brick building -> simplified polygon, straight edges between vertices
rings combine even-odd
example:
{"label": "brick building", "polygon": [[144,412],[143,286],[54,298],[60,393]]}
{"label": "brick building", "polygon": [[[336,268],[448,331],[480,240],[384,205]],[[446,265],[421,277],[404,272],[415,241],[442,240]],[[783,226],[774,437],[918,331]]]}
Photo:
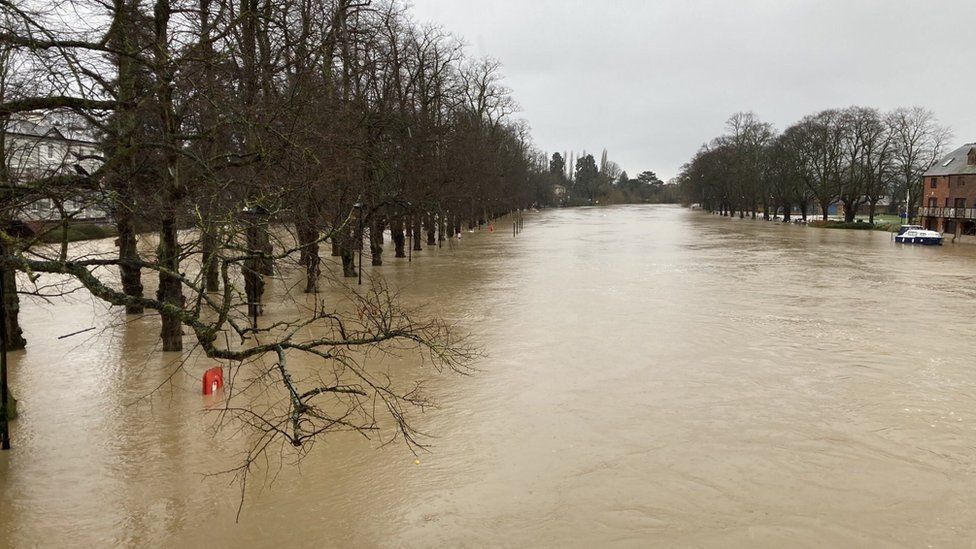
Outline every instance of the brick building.
{"label": "brick building", "polygon": [[953,151],[926,171],[923,176],[923,189],[919,211],[920,223],[928,229],[959,236],[976,236],[976,143],[969,143]]}

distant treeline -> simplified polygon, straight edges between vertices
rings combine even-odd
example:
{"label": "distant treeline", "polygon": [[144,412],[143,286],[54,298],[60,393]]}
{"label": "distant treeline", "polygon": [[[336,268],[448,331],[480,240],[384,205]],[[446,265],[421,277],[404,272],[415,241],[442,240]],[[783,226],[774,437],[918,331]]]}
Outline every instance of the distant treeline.
{"label": "distant treeline", "polygon": [[726,133],[703,146],[683,168],[678,178],[682,199],[685,204],[699,204],[705,209],[726,215],[755,216],[758,210],[766,217],[781,214],[787,222],[794,211],[805,217],[814,211],[826,220],[830,206],[842,206],[846,222],[852,221],[860,209],[867,209],[872,223],[879,204],[908,204],[913,212],[921,195],[922,175],[941,155],[951,136],[950,130],[939,124],[932,112],[920,107],[900,108],[885,113],[872,108],[854,106],[843,109],[830,109],[806,116],[780,133],[752,112],[736,113],[726,122]]}
{"label": "distant treeline", "polygon": [[608,160],[607,150],[603,150],[599,166],[593,156],[584,152],[574,159],[575,153],[562,154],[554,152],[549,161],[549,174],[552,186],[559,189],[554,196],[563,205],[610,204],[633,203],[678,203],[680,198],[677,186],[666,184],[652,171],[643,171],[636,178],[632,178],[615,162]]}

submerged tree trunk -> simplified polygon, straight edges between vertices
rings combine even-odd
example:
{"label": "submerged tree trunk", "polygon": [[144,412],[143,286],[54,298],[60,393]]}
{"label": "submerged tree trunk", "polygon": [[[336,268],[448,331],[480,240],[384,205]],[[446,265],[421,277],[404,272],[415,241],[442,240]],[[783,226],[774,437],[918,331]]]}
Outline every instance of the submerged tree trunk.
{"label": "submerged tree trunk", "polygon": [[340,237],[338,230],[335,228],[333,228],[334,233],[332,235],[330,239],[331,251],[331,257],[340,257],[340,247],[339,243]]}
{"label": "submerged tree trunk", "polygon": [[319,235],[318,230],[313,221],[308,219],[306,219],[296,222],[296,232],[299,240],[300,250],[300,263],[305,269],[306,278],[305,293],[317,293],[319,288],[318,283],[320,272],[320,268],[319,245],[318,241]]}
{"label": "submerged tree trunk", "polygon": [[419,215],[413,215],[410,219],[412,227],[411,231],[413,236],[412,240],[413,244],[413,251],[422,251],[421,242],[421,224]]}
{"label": "submerged tree trunk", "polygon": [[427,246],[434,246],[436,243],[436,235],[435,230],[434,217],[432,213],[428,213],[425,218],[426,231],[427,237]]}
{"label": "submerged tree trunk", "polygon": [[405,238],[403,218],[399,216],[395,216],[391,222],[391,239],[393,240],[395,251],[395,258],[401,258],[406,257],[405,246],[406,236]]}
{"label": "submerged tree trunk", "polygon": [[248,251],[248,257],[244,260],[242,268],[245,285],[245,293],[248,305],[248,317],[255,318],[262,315],[263,311],[262,301],[264,288],[264,281],[261,274],[262,262],[257,255],[259,251],[256,246],[260,240],[258,234],[260,230],[253,219],[248,219],[249,225],[246,230],[246,236]]}
{"label": "submerged tree trunk", "polygon": [[[136,233],[132,218],[131,212],[122,210],[127,207],[123,206],[116,213],[116,225],[118,233],[117,241],[119,249],[120,267],[120,277],[123,292],[127,295],[142,298],[144,289],[141,280],[141,269],[137,264],[140,260],[137,247]],[[135,304],[126,305],[126,314],[141,314],[145,311],[141,305]]]}
{"label": "submerged tree trunk", "polygon": [[348,278],[357,276],[355,261],[355,237],[352,230],[347,227],[343,229],[339,238],[339,248],[343,271],[343,276]]}
{"label": "submerged tree trunk", "polygon": [[[160,232],[160,241],[158,251],[158,262],[161,269],[159,275],[159,286],[157,292],[157,300],[177,309],[182,309],[183,304],[182,285],[178,276],[180,263],[180,247],[178,241],[177,225],[175,217],[175,212],[170,209],[163,214]],[[162,321],[160,336],[162,340],[163,351],[182,351],[182,325],[179,316],[167,311],[167,307],[160,312]]]}
{"label": "submerged tree trunk", "polygon": [[256,239],[255,243],[255,249],[261,252],[263,256],[259,260],[257,265],[260,273],[266,276],[270,276],[274,274],[274,261],[271,256],[273,255],[273,247],[267,227],[262,225],[257,228],[255,235]]}
{"label": "submerged tree trunk", "polygon": [[382,266],[383,242],[384,221],[380,218],[376,218],[370,225],[369,232],[369,237],[371,257],[371,264],[375,266]]}
{"label": "submerged tree trunk", "polygon": [[[3,324],[1,329],[5,329],[7,349],[12,350],[22,349],[26,347],[26,342],[19,324],[19,300],[16,288],[16,272],[12,269],[4,269],[2,273],[4,285],[4,292],[3,296],[5,312],[4,318],[0,320]],[[5,254],[2,240],[0,240],[0,256]]]}
{"label": "submerged tree trunk", "polygon": [[203,277],[206,291],[211,292],[216,292],[220,290],[219,278],[219,274],[217,266],[217,236],[214,232],[215,230],[213,226],[205,221],[208,225],[203,228],[201,241]]}

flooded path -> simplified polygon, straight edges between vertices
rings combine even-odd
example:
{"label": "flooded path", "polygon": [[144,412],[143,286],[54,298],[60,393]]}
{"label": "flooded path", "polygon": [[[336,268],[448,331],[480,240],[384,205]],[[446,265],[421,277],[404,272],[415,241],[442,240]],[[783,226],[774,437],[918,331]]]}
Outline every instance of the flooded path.
{"label": "flooded path", "polygon": [[151,317],[89,337],[56,338],[79,328],[110,325],[120,315],[81,297],[54,309],[25,304],[22,318],[30,349],[12,355],[11,385],[21,402],[22,417],[13,424],[14,451],[0,455],[0,546],[278,547],[283,546],[594,546],[612,543],[637,546],[969,546],[976,537],[976,253],[976,246],[913,247],[894,245],[886,233],[816,229],[718,217],[662,205],[554,210],[526,216],[525,232],[465,233],[460,247],[419,251],[411,264],[389,257],[380,272],[414,304],[426,303],[433,313],[457,321],[488,353],[475,376],[435,375],[431,391],[439,406],[416,419],[421,430],[431,434],[432,452],[415,458],[402,444],[381,447],[352,435],[327,438],[298,466],[263,472],[248,485],[240,523],[235,523],[240,487],[228,478],[203,475],[232,466],[241,442],[230,432],[212,433],[195,377],[177,375],[155,398],[131,404],[173,374],[166,359],[153,351],[158,327]]}

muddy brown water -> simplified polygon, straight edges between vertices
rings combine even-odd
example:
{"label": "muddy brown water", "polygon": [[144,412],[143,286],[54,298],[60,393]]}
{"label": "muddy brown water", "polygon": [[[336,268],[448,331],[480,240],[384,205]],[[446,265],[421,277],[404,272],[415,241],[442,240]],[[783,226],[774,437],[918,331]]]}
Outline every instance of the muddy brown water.
{"label": "muddy brown water", "polygon": [[429,311],[460,323],[488,353],[475,376],[438,375],[404,366],[403,376],[430,377],[438,407],[415,418],[419,427],[430,434],[431,452],[416,459],[406,448],[339,434],[321,442],[298,464],[256,473],[246,490],[240,522],[235,522],[240,486],[228,478],[203,476],[231,465],[244,443],[232,431],[213,433],[196,377],[176,375],[154,398],[132,402],[172,374],[170,359],[154,352],[158,327],[153,317],[61,341],[56,337],[80,328],[110,326],[121,317],[81,295],[58,307],[25,304],[22,318],[31,347],[11,356],[11,384],[21,402],[21,416],[13,425],[14,450],[0,455],[0,547],[101,547],[546,546],[973,546],[976,534],[976,246],[957,245],[929,248],[895,245],[885,233],[816,229],[718,217],[662,205],[552,210],[526,216],[525,231],[516,239],[507,231],[465,233],[459,247],[419,251],[411,264],[389,257],[381,272],[412,303],[426,303]]}

